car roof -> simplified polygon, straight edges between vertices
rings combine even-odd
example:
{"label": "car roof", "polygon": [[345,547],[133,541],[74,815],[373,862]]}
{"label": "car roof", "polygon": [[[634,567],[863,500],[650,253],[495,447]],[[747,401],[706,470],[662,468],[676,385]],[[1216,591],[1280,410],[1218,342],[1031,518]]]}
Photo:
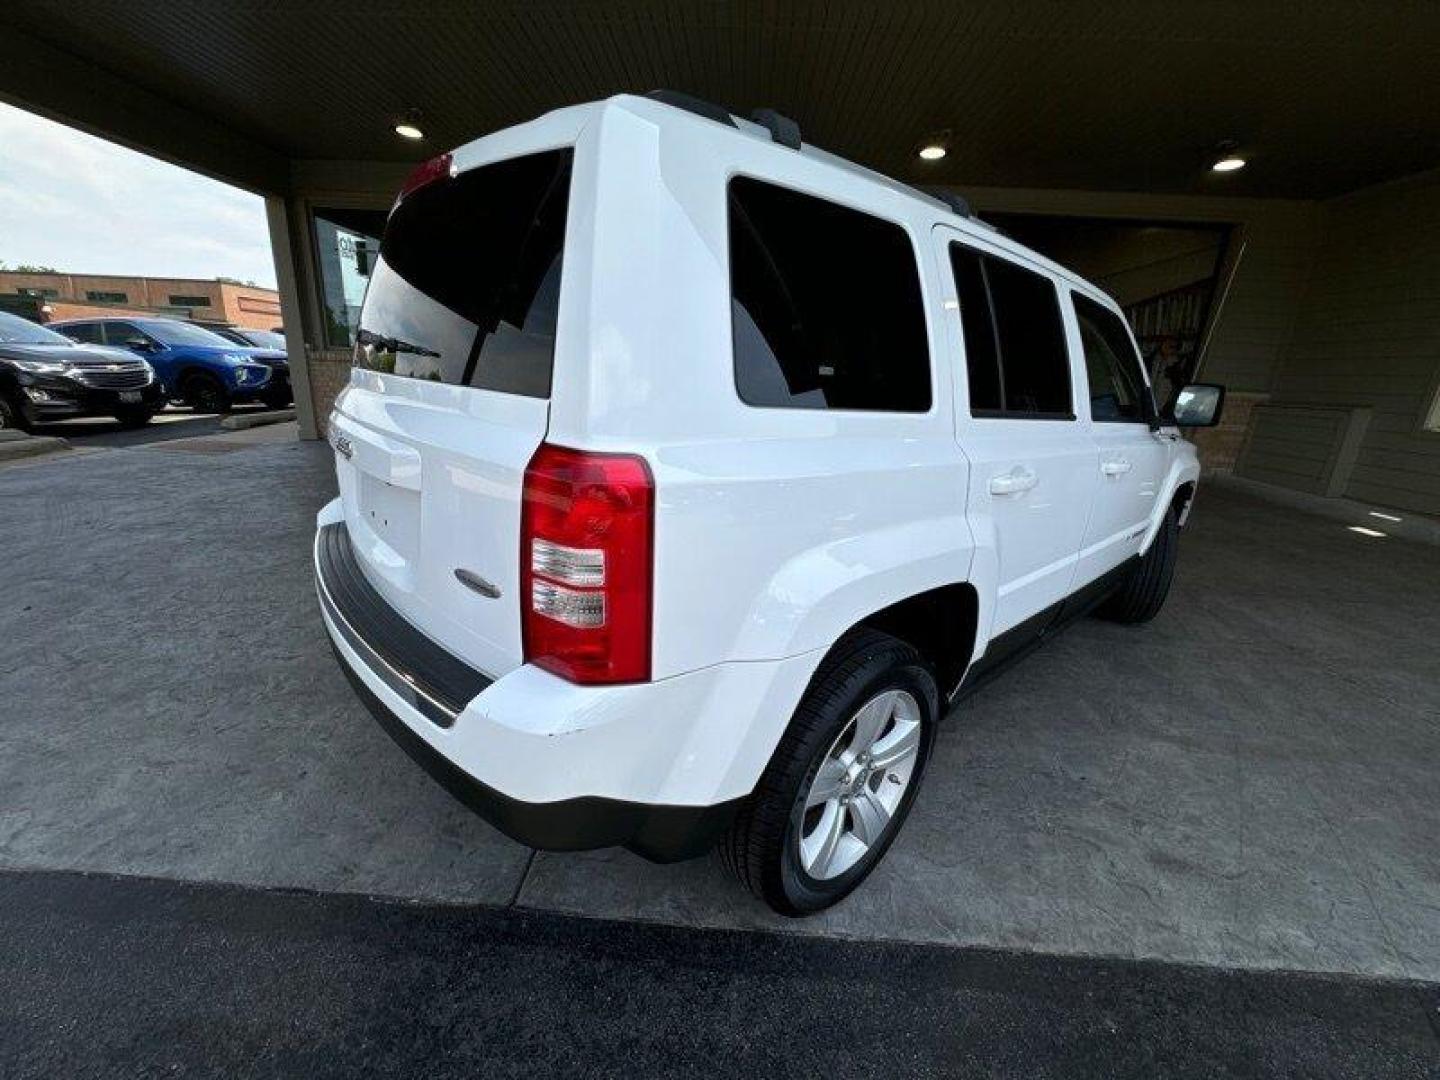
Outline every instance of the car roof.
{"label": "car roof", "polygon": [[[900,197],[935,225],[945,225],[1026,262],[1099,301],[1119,310],[1111,296],[1073,271],[1008,236],[976,216],[958,213],[946,199],[802,141],[797,151],[777,143],[768,127],[704,102],[694,102],[703,112],[675,103],[682,95],[649,95],[621,94],[602,100],[559,108],[516,127],[552,129],[567,140],[607,110],[616,109],[628,111],[663,129],[668,126],[687,126],[717,140],[744,138],[774,147],[777,180],[784,175],[786,157],[794,154]],[[498,131],[455,147],[455,164],[462,170],[483,162],[489,155],[472,156],[470,152],[493,140]],[[720,120],[721,114],[729,116],[729,124]]]}

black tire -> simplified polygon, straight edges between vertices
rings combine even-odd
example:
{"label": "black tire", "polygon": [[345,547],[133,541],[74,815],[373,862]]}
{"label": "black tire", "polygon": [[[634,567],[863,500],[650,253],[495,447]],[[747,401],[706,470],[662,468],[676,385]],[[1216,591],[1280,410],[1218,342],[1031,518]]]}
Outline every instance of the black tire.
{"label": "black tire", "polygon": [[1153,619],[1162,608],[1171,586],[1178,552],[1179,518],[1173,505],[1167,512],[1154,541],[1121,587],[1097,609],[1097,615],[1108,620],[1126,624],[1139,624]]}
{"label": "black tire", "polygon": [[116,420],[125,428],[138,428],[147,425],[153,418],[156,412],[154,408],[141,406],[143,407],[130,408],[117,410],[114,415]]}
{"label": "black tire", "polygon": [[17,430],[25,432],[31,431],[31,425],[23,412],[2,395],[0,395],[0,430]]}
{"label": "black tire", "polygon": [[228,413],[233,408],[233,401],[229,392],[217,378],[205,373],[196,373],[187,377],[181,388],[182,397],[193,411],[205,413]]}
{"label": "black tire", "polygon": [[262,402],[265,408],[271,410],[277,410],[289,407],[292,403],[291,396],[288,391],[280,394],[272,393],[268,393],[262,397]]}
{"label": "black tire", "polygon": [[[798,916],[817,912],[845,898],[870,874],[902,827],[922,780],[934,742],[941,701],[933,672],[913,647],[886,634],[864,629],[848,634],[822,663],[755,789],[719,845],[719,856],[743,885],[781,915]],[[907,787],[880,837],[849,869],[823,881],[812,877],[804,870],[799,849],[807,810],[803,804],[820,767],[862,706],[886,690],[906,690],[920,708],[919,748]]]}

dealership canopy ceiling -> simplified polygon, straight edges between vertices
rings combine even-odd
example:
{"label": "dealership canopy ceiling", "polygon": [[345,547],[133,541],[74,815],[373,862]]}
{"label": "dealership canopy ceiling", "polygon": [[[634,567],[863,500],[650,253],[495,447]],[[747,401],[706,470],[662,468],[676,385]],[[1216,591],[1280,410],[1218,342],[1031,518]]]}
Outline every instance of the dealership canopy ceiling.
{"label": "dealership canopy ceiling", "polygon": [[[250,185],[277,188],[287,159],[412,160],[559,106],[622,92],[667,87],[715,100],[742,114],[765,104],[799,120],[808,141],[909,180],[942,184],[1325,197],[1440,164],[1440,4],[1332,2],[1065,2],[591,3],[389,3],[366,0],[92,5],[11,0],[0,11],[5,60],[0,66],[0,97]],[[1221,146],[1232,141],[1248,165],[1223,175],[1209,170]],[[392,129],[415,109],[426,138],[407,142]],[[916,151],[932,141],[949,151],[939,161],[921,162]]]}

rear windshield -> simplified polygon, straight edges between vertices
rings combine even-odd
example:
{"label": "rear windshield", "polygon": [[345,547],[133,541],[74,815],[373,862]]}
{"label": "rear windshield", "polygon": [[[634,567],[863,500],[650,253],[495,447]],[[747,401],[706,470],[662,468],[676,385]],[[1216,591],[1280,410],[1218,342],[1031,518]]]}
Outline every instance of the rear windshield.
{"label": "rear windshield", "polygon": [[527,156],[467,171],[408,193],[390,216],[374,267],[361,267],[371,275],[360,319],[354,362],[359,366],[407,377],[537,397],[549,397],[567,208],[573,152],[565,148]]}

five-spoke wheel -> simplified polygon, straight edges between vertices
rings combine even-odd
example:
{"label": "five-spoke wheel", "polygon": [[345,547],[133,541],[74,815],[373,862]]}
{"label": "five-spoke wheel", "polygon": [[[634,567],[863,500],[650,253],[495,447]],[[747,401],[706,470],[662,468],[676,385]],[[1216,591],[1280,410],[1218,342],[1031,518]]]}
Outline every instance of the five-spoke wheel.
{"label": "five-spoke wheel", "polygon": [[797,836],[802,866],[807,874],[818,880],[831,879],[851,868],[864,854],[884,838],[913,775],[921,741],[920,706],[907,690],[886,690],[865,704],[831,745],[806,796],[804,823]]}
{"label": "five-spoke wheel", "polygon": [[721,855],[743,883],[781,914],[800,915],[823,909],[848,895],[873,869],[896,836],[912,804],[932,747],[940,699],[932,672],[914,648],[892,636],[866,629],[848,634],[822,662],[750,799],[746,802],[721,847]]}

